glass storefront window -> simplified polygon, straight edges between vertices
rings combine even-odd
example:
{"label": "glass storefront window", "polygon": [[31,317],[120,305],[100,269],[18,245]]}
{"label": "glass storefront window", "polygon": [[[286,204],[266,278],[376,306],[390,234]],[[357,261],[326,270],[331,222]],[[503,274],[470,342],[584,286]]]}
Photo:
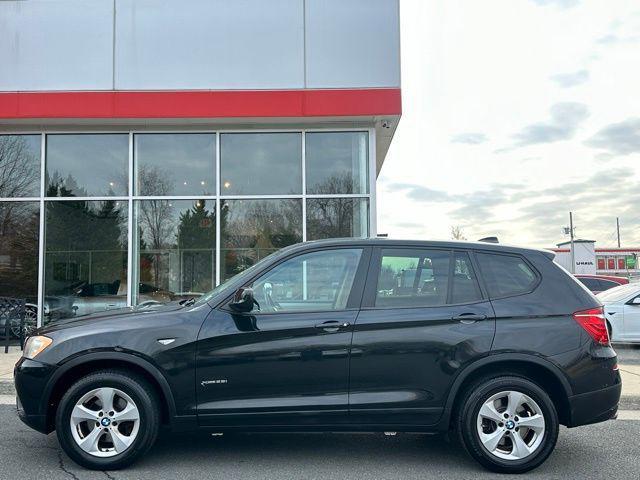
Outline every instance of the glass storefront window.
{"label": "glass storefront window", "polygon": [[302,156],[301,133],[231,133],[220,135],[221,147],[221,195],[242,195],[297,194],[302,193]]}
{"label": "glass storefront window", "polygon": [[368,236],[368,199],[364,198],[315,198],[307,200],[307,240],[311,240],[327,238],[364,237]]}
{"label": "glass storefront window", "polygon": [[135,134],[134,139],[134,158],[136,173],[136,195],[148,196],[185,195],[215,195],[215,170],[216,141],[215,134],[190,134]]}
{"label": "glass storefront window", "polygon": [[135,303],[144,304],[185,299],[199,296],[215,287],[216,210],[214,200],[168,200],[142,200],[136,202],[135,215],[138,240],[138,247],[136,263],[139,267],[138,278],[138,288]]}
{"label": "glass storefront window", "polygon": [[[159,303],[196,297],[214,288],[217,279],[224,281],[280,248],[302,241],[306,224],[306,240],[337,237],[363,237],[369,235],[369,135],[367,131],[247,132],[85,133],[0,134],[0,296],[24,297],[30,307],[29,314],[35,321],[40,296],[43,322],[136,304]],[[43,141],[45,171],[41,173]],[[45,252],[41,264],[38,257],[40,248]],[[41,188],[44,188],[44,203],[40,203]],[[39,240],[41,226],[46,234]]]}
{"label": "glass storefront window", "polygon": [[306,180],[307,194],[364,194],[368,192],[368,176],[367,172],[368,158],[368,134],[364,132],[310,132],[305,135],[306,169]]}
{"label": "glass storefront window", "polygon": [[46,136],[46,182],[45,189],[47,197],[126,196],[128,191],[129,134],[56,134]]}
{"label": "glass storefront window", "polygon": [[[25,300],[26,304],[25,320],[28,327],[32,328],[36,325],[38,296],[38,268],[39,212],[39,202],[0,202],[0,296]],[[13,334],[17,336],[20,332],[19,324],[14,322],[12,326]]]}
{"label": "glass storefront window", "polygon": [[127,202],[111,201],[50,201],[46,203],[45,232],[45,272],[44,283],[45,305],[45,321],[82,315],[127,306]]}
{"label": "glass storefront window", "polygon": [[262,258],[275,251],[286,246],[302,241],[302,204],[300,199],[270,199],[266,200],[221,200],[221,282],[240,272]]}
{"label": "glass storefront window", "polygon": [[29,197],[40,197],[40,165],[41,135],[0,135],[0,197],[8,198]]}

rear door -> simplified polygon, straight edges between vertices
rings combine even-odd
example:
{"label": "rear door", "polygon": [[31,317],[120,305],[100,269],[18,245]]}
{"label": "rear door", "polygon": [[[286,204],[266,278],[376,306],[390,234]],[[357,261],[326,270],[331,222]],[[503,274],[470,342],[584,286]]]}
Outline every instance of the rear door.
{"label": "rear door", "polygon": [[430,425],[436,423],[441,416],[448,391],[456,374],[470,362],[490,352],[495,328],[493,308],[485,296],[476,276],[477,269],[469,252],[462,250],[419,248],[376,248],[373,253],[362,308],[354,330],[351,354],[349,403],[351,422],[361,424],[389,424]]}

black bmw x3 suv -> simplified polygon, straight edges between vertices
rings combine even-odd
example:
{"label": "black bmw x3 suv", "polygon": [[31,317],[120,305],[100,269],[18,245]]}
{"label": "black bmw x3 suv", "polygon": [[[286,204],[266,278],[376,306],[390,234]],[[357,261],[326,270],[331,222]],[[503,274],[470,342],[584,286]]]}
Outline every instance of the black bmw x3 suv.
{"label": "black bmw x3 suv", "polygon": [[262,260],[199,299],[152,308],[108,312],[50,324],[30,337],[15,370],[18,413],[25,423],[44,434],[56,430],[60,445],[73,460],[87,468],[112,470],[126,466],[151,448],[162,425],[174,430],[249,431],[388,431],[434,433],[450,432],[481,465],[498,472],[524,472],[541,464],[555,448],[560,424],[573,427],[615,418],[621,390],[616,354],[610,345],[602,307],[596,298],[555,263],[551,252],[481,243],[397,241],[379,239],[316,241],[286,248]]}

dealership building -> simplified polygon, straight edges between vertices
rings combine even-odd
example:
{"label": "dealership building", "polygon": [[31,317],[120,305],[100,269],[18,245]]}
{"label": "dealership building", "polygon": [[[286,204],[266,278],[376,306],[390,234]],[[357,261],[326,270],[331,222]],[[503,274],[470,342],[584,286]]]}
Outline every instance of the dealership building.
{"label": "dealership building", "polygon": [[596,247],[596,241],[584,239],[578,239],[573,241],[573,257],[571,253],[571,241],[559,243],[556,248],[551,249],[556,253],[555,261],[568,270],[577,274],[623,276],[633,278],[640,276],[640,248],[614,247]]}
{"label": "dealership building", "polygon": [[399,15],[398,0],[11,0],[0,2],[0,296],[24,298],[40,324],[56,319],[129,305],[176,300],[199,295],[277,249],[298,242],[329,237],[360,237],[376,235],[376,180],[401,114]]}

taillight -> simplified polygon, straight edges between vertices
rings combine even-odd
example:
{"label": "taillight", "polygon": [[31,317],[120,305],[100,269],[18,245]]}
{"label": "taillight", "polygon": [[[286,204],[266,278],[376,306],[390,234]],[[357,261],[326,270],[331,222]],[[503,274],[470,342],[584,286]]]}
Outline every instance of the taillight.
{"label": "taillight", "polygon": [[606,324],[603,308],[601,307],[575,312],[573,316],[577,323],[593,338],[596,343],[603,345],[609,345],[610,341]]}

